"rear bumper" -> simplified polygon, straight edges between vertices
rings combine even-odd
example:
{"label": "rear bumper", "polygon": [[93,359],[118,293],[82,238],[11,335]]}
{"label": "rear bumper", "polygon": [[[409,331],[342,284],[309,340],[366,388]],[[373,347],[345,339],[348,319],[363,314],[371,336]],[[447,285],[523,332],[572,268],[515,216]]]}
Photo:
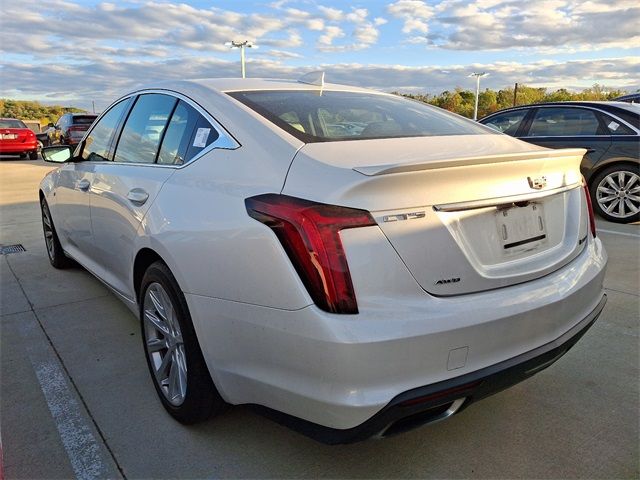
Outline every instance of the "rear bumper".
{"label": "rear bumper", "polygon": [[461,411],[474,402],[499,392],[524,380],[548,367],[569,351],[594,323],[600,314],[606,303],[607,298],[604,294],[596,308],[574,327],[556,340],[523,354],[500,363],[456,378],[417,388],[397,395],[382,410],[365,422],[353,428],[347,429],[336,429],[326,427],[258,405],[253,406],[255,410],[277,422],[324,443],[331,444],[340,444],[351,443],[374,437],[380,438],[404,432],[424,425],[442,420]]}
{"label": "rear bumper", "polygon": [[[527,377],[516,369],[495,379],[490,375],[537,357],[541,359],[521,367],[523,371],[533,373],[566,350],[600,311],[603,304],[603,281],[607,257],[600,240],[591,238],[584,250],[574,261],[549,275],[529,282],[491,291],[446,298],[431,297],[417,287],[415,295],[395,296],[375,305],[371,302],[357,315],[335,315],[324,312],[312,305],[298,310],[283,310],[185,293],[196,331],[212,377],[223,398],[231,404],[256,404],[275,417],[325,441],[354,441],[386,430],[388,434],[401,428],[396,418],[397,412],[385,413],[390,407],[408,399],[405,395],[420,396],[467,384],[470,378],[486,379],[468,391],[453,392],[467,399],[460,407]],[[426,422],[447,411],[423,412],[432,406],[428,402],[403,411],[403,418],[418,413],[425,413]],[[545,356],[547,351],[562,345],[563,349]],[[290,421],[293,416],[302,420]]]}
{"label": "rear bumper", "polygon": [[4,144],[0,143],[0,154],[20,154],[29,152],[37,150],[37,141],[34,140],[33,142],[13,143],[8,144]]}

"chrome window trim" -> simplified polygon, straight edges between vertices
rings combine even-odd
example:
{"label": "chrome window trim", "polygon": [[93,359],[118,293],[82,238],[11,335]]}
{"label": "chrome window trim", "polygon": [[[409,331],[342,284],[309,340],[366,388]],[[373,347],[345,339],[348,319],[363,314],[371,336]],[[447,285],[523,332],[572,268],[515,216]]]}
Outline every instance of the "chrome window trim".
{"label": "chrome window trim", "polygon": [[216,149],[233,150],[241,147],[240,143],[211,115],[196,102],[183,94],[167,89],[142,89],[130,93],[123,96],[112,102],[106,110],[97,117],[91,129],[87,131],[82,141],[89,135],[95,126],[101,119],[113,106],[122,101],[138,95],[147,94],[161,94],[171,96],[183,101],[192,107],[208,121],[218,134],[218,138],[212,143],[206,147],[190,160],[180,165],[170,165],[154,163],[121,162],[111,161],[91,161],[90,164],[113,165],[122,165],[141,166],[159,168],[181,169],[186,167],[208,153]]}

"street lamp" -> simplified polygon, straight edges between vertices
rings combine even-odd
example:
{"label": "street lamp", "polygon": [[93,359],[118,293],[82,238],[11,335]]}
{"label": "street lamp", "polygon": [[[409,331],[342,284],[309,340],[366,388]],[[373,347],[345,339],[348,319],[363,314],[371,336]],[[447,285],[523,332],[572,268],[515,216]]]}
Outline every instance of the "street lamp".
{"label": "street lamp", "polygon": [[225,45],[234,48],[239,48],[241,53],[241,72],[242,78],[246,78],[245,61],[245,48],[259,48],[255,45],[253,45],[250,41],[246,40],[241,42],[237,41],[226,42]]}
{"label": "street lamp", "polygon": [[477,120],[478,106],[480,86],[480,77],[483,77],[488,75],[488,73],[484,72],[475,72],[471,74],[470,73],[469,77],[476,77],[476,87],[475,102],[473,120]]}

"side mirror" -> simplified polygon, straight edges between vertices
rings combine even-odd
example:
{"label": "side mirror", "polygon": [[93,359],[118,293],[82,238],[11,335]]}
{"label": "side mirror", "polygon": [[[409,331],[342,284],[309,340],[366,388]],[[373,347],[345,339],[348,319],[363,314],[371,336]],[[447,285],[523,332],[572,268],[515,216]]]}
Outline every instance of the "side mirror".
{"label": "side mirror", "polygon": [[72,158],[73,154],[72,150],[70,146],[53,146],[49,147],[42,148],[41,154],[44,161],[54,163],[64,163],[70,161]]}

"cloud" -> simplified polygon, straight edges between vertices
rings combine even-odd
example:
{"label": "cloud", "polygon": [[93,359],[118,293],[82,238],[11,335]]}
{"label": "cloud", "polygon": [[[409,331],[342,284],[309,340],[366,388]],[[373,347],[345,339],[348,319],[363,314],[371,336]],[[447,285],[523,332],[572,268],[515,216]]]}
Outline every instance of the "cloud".
{"label": "cloud", "polygon": [[640,34],[637,26],[640,15],[640,4],[626,0],[577,0],[570,2],[563,0],[542,0],[530,2],[515,2],[511,0],[476,0],[470,2],[466,0],[446,0],[436,6],[437,14],[436,20],[446,33],[437,44],[441,48],[456,50],[501,50],[517,48],[547,52],[560,51],[588,51],[612,48],[630,49],[640,47]]}
{"label": "cloud", "polygon": [[[321,66],[326,72],[327,81],[373,88],[388,91],[420,92],[439,93],[456,87],[473,88],[473,80],[467,77],[471,71],[488,71],[491,75],[482,79],[482,88],[504,88],[517,82],[531,86],[554,88],[580,89],[598,82],[610,88],[621,88],[633,91],[639,88],[637,72],[640,67],[640,56],[564,62],[542,61],[529,63],[497,62],[484,64],[419,67],[349,63]],[[51,63],[28,64],[6,61],[3,67],[2,97],[35,99],[67,103],[86,108],[95,100],[98,108],[103,109],[120,94],[148,82],[150,77],[161,79],[177,79],[239,76],[239,62],[199,56],[177,59],[156,59],[85,63],[80,65],[62,65]],[[247,63],[248,75],[254,77],[283,78],[294,79],[309,71],[319,69],[316,65],[293,67],[254,55]],[[273,51],[276,57],[287,58],[289,53],[285,51]],[[65,92],[61,96],[55,92]]]}
{"label": "cloud", "polygon": [[434,9],[421,0],[400,0],[387,6],[387,11],[393,16],[404,21],[402,33],[409,34],[415,31],[426,34],[429,30],[428,21],[434,17]]}

